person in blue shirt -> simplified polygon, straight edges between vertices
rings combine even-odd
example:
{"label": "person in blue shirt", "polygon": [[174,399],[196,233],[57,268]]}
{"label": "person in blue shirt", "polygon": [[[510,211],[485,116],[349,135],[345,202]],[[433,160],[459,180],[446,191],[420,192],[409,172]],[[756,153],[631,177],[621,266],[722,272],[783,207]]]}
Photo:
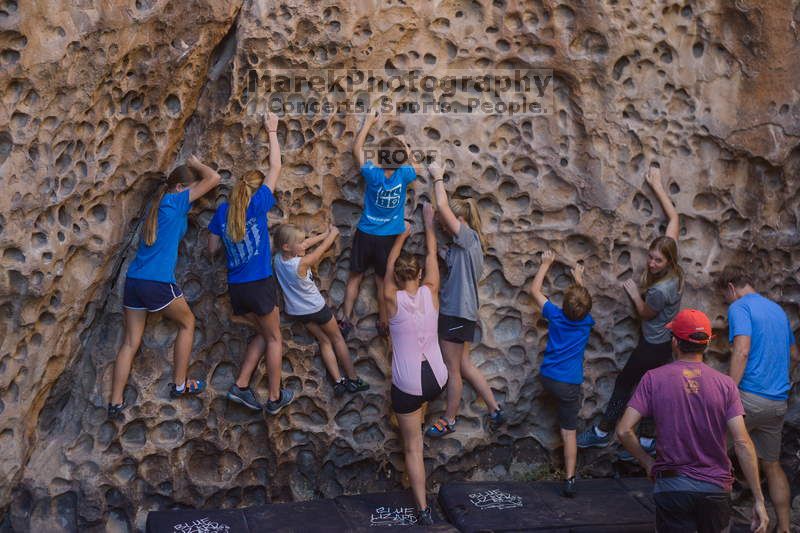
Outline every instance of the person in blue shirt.
{"label": "person in blue shirt", "polygon": [[563,309],[552,303],[542,292],[542,285],[549,269],[555,260],[555,252],[548,250],[543,253],[541,265],[530,286],[530,293],[537,305],[541,308],[543,317],[548,320],[548,340],[540,369],[539,378],[545,390],[558,400],[558,415],[564,447],[564,456],[566,477],[562,494],[567,497],[576,496],[575,476],[577,453],[577,431],[578,414],[581,404],[581,385],[583,381],[583,365],[584,353],[594,321],[589,313],[592,306],[592,298],[583,284],[583,266],[577,263],[571,271],[575,282],[564,292]]}
{"label": "person in blue shirt", "polygon": [[[291,402],[294,394],[291,389],[281,389],[282,343],[279,312],[277,305],[277,287],[272,267],[267,213],[275,204],[274,190],[281,170],[281,154],[277,135],[278,117],[272,113],[264,115],[264,125],[268,131],[270,147],[269,158],[270,168],[265,182],[262,172],[256,170],[250,171],[238,179],[231,192],[228,201],[220,204],[209,224],[209,251],[213,257],[223,244],[226,253],[229,296],[233,314],[247,319],[257,331],[247,347],[238,377],[227,393],[228,399],[254,410],[264,410],[274,415]],[[267,360],[268,399],[263,408],[255,393],[249,386],[252,375],[265,351]]]}
{"label": "person in blue shirt", "polygon": [[800,357],[791,324],[784,310],[776,303],[754,291],[751,275],[742,267],[728,264],[717,277],[716,284],[728,305],[729,342],[733,345],[729,375],[738,385],[745,412],[745,422],[768,482],[769,491],[778,519],[778,531],[788,533],[790,526],[790,493],[787,478],[780,464],[781,441],[784,418],[787,411],[787,400],[791,387],[790,376]]}
{"label": "person in blue shirt", "polygon": [[186,231],[188,214],[192,203],[218,185],[220,177],[214,170],[200,162],[195,156],[190,156],[185,165],[179,165],[163,180],[148,211],[136,255],[127,272],[123,296],[124,340],[116,356],[108,412],[109,418],[122,418],[125,406],[123,395],[130,373],[134,357],[140,345],[148,313],[160,312],[178,325],[178,333],[175,341],[173,374],[174,382],[170,384],[170,396],[175,397],[203,392],[206,383],[201,380],[186,380],[193,339],[195,319],[177,283],[174,271],[178,256],[178,247]]}
{"label": "person in blue shirt", "polygon": [[378,166],[372,160],[365,160],[364,144],[370,129],[380,116],[379,111],[371,111],[354,142],[353,153],[365,182],[363,209],[352,243],[350,258],[350,273],[348,278],[343,306],[343,318],[339,324],[345,339],[353,328],[353,309],[365,273],[370,267],[375,271],[379,314],[377,328],[379,335],[388,337],[388,320],[383,285],[387,261],[396,237],[404,231],[404,213],[407,188],[416,180],[417,174],[411,163],[412,157],[409,147],[403,142],[403,148],[393,150],[383,146],[379,152]]}

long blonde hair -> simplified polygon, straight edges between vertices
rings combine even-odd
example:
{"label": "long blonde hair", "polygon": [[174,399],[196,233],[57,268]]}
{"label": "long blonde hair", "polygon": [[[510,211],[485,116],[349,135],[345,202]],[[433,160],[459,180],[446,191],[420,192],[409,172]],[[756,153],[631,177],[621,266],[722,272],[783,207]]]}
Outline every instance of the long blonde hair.
{"label": "long blonde hair", "polygon": [[302,239],[304,232],[298,228],[295,224],[289,223],[284,223],[274,233],[275,253],[283,253],[283,245],[290,245],[295,243]]}
{"label": "long blonde hair", "polygon": [[482,230],[482,224],[477,202],[471,198],[466,199],[456,199],[450,200],[450,207],[456,217],[463,218],[467,223],[478,235],[481,246],[484,250],[487,248],[487,242]]}
{"label": "long blonde hair", "polygon": [[684,272],[678,261],[677,243],[673,238],[666,236],[662,236],[655,239],[649,247],[649,251],[658,251],[664,256],[668,264],[666,268],[668,271],[660,275],[653,275],[647,267],[642,277],[642,284],[645,290],[649,288],[659,281],[673,277],[677,278],[678,284],[678,291],[682,292],[684,284]]}
{"label": "long blonde hair", "polygon": [[254,170],[247,173],[237,180],[229,197],[229,207],[227,217],[227,232],[230,238],[234,242],[238,242],[244,239],[246,230],[245,226],[246,222],[246,214],[252,195],[256,192],[263,182],[264,178],[263,174],[259,170]]}
{"label": "long blonde hair", "polygon": [[178,165],[167,177],[163,178],[156,193],[156,196],[150,206],[143,229],[144,241],[147,246],[151,246],[156,242],[158,225],[158,215],[160,204],[165,194],[180,185],[187,186],[200,179],[198,175],[186,165]]}

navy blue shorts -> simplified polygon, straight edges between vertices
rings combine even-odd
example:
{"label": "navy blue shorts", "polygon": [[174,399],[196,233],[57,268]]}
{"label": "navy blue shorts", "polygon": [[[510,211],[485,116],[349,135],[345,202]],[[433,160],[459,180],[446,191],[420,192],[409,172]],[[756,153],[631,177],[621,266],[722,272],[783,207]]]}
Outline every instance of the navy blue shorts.
{"label": "navy blue shorts", "polygon": [[147,280],[143,280],[126,277],[124,289],[123,304],[125,308],[136,310],[145,310],[149,312],[156,312],[164,309],[176,299],[184,296],[181,290],[176,284],[171,283]]}

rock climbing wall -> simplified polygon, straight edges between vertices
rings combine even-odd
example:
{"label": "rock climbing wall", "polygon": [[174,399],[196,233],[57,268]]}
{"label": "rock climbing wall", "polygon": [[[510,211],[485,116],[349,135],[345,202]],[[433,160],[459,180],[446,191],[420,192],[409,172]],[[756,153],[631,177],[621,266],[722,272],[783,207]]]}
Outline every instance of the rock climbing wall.
{"label": "rock climbing wall", "polygon": [[[267,419],[227,403],[223,395],[232,382],[251,330],[231,318],[223,261],[205,254],[206,227],[216,203],[241,173],[268,165],[267,139],[258,115],[265,105],[252,91],[265,74],[277,69],[420,69],[438,77],[456,69],[551,68],[553,112],[536,116],[388,114],[373,129],[373,143],[399,134],[415,147],[435,152],[447,171],[447,190],[478,199],[489,244],[481,289],[481,340],[472,355],[508,411],[509,424],[494,435],[484,430],[485,406],[466,385],[458,433],[425,447],[431,485],[451,479],[525,479],[547,474],[547,464],[560,456],[554,410],[535,379],[547,328],[525,291],[538,265],[537,253],[551,246],[565,262],[583,261],[597,325],[588,344],[582,418],[588,422],[600,413],[638,333],[621,281],[642,271],[648,242],[663,230],[664,214],[643,178],[650,160],[657,159],[682,217],[681,260],[688,277],[684,303],[708,311],[720,331],[708,361],[724,369],[727,356],[723,301],[709,286],[710,275],[731,260],[753,263],[761,290],[781,303],[796,325],[800,291],[797,279],[800,152],[800,47],[797,43],[800,6],[791,0],[621,1],[405,1],[321,2],[246,0],[243,5],[213,0],[185,2],[158,0],[25,3],[5,0],[0,2],[0,186],[0,265],[0,480],[1,527],[28,530],[132,531],[142,527],[147,511],[175,506],[234,506],[398,488],[403,484],[402,446],[389,414],[390,356],[387,342],[376,335],[374,284],[365,282],[356,309],[358,328],[349,343],[359,372],[373,387],[368,393],[336,400],[311,338],[300,325],[284,323],[284,384],[296,392],[296,401],[276,417]],[[156,177],[192,151],[224,176],[216,199],[194,206],[176,274],[197,319],[191,376],[208,378],[211,390],[200,398],[170,402],[172,325],[152,316],[125,395],[132,406],[121,423],[106,421],[105,410],[114,356],[122,338],[121,288]],[[341,240],[317,272],[332,305],[342,302],[350,244],[364,191],[350,150],[364,115],[284,116],[279,129],[284,164],[270,223],[292,221],[314,232],[333,222],[342,230]],[[584,475],[611,475],[613,450],[583,452],[579,467]],[[786,431],[785,464],[796,473],[800,414],[794,410]],[[544,289],[557,301],[569,282],[567,266],[556,264]],[[416,201],[429,193],[425,172],[407,210],[421,230]],[[263,397],[267,379],[261,366],[253,380]],[[422,250],[418,233],[409,246]]]}

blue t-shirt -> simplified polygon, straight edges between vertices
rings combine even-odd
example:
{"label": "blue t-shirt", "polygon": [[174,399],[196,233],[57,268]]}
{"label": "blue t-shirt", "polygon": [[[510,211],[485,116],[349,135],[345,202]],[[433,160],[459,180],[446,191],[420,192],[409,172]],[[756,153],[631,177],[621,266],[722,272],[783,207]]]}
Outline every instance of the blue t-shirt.
{"label": "blue t-shirt", "polygon": [[358,229],[367,234],[382,236],[395,235],[401,234],[405,230],[404,217],[404,211],[407,185],[416,179],[416,174],[412,166],[404,165],[395,170],[387,180],[383,169],[375,165],[371,161],[367,161],[361,168],[361,173],[366,183],[362,215],[358,224]]}
{"label": "blue t-shirt", "polygon": [[158,213],[156,239],[152,246],[147,246],[142,235],[135,257],[128,270],[127,277],[135,279],[172,283],[177,283],[174,272],[177,261],[179,244],[187,229],[187,215],[191,207],[189,196],[191,191],[185,190],[179,193],[165,193],[158,207]]}
{"label": "blue t-shirt", "polygon": [[750,336],[750,350],[745,369],[739,388],[743,391],[752,393],[771,400],[786,400],[791,386],[789,378],[790,349],[795,340],[788,317],[778,304],[758,294],[754,293],[743,296],[731,304],[728,311],[729,333],[729,341],[733,342],[735,336]]}
{"label": "blue t-shirt", "polygon": [[583,359],[584,353],[594,321],[589,313],[579,321],[573,321],[566,317],[561,308],[548,301],[543,305],[542,314],[548,321],[548,339],[540,369],[541,375],[557,381],[573,384],[581,384],[583,380]]}
{"label": "blue t-shirt", "polygon": [[270,245],[268,230],[267,212],[275,205],[275,199],[271,191],[266,185],[262,185],[252,196],[246,212],[245,235],[242,241],[233,242],[227,232],[227,218],[229,205],[226,201],[218,207],[209,225],[210,232],[221,237],[225,247],[227,259],[228,279],[229,284],[240,284],[265,279],[273,274],[271,262]]}

